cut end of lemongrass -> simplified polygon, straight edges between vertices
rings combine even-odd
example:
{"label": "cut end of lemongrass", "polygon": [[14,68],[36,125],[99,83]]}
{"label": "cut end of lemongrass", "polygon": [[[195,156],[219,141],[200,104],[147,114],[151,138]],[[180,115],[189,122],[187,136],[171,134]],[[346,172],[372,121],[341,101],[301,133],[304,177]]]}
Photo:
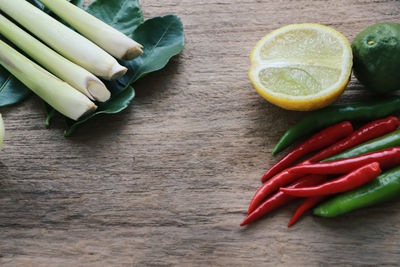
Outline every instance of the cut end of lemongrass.
{"label": "cut end of lemongrass", "polygon": [[125,60],[131,60],[138,57],[143,54],[143,49],[142,51],[143,46],[139,44],[137,45],[139,46],[132,47],[127,50],[125,55],[120,59]]}
{"label": "cut end of lemongrass", "polygon": [[111,95],[110,91],[106,88],[104,84],[94,80],[89,80],[87,83],[87,89],[90,95],[95,100],[100,102],[104,102],[108,100],[111,96]]}
{"label": "cut end of lemongrass", "polygon": [[122,66],[119,64],[114,64],[111,70],[111,74],[108,76],[110,77],[109,80],[115,80],[119,78],[124,75],[127,71],[128,70],[127,68]]}

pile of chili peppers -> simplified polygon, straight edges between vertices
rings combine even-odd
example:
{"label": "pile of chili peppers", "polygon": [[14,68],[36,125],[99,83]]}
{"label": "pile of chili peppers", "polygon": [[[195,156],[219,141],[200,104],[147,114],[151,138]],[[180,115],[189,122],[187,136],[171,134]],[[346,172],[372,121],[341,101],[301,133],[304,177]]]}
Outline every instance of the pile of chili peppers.
{"label": "pile of chili peppers", "polygon": [[[313,208],[315,216],[332,217],[357,209],[386,201],[400,195],[400,131],[398,118],[389,115],[400,112],[400,97],[395,97],[372,103],[358,103],[331,107],[310,115],[288,130],[278,143],[273,152],[275,154],[295,141],[317,130],[322,130],[296,147],[268,170],[261,179],[264,184],[258,189],[253,198],[248,209],[248,215],[240,226],[247,225],[268,213],[298,198],[304,198],[303,202],[298,208],[289,222],[288,226],[292,225],[307,211]],[[350,122],[355,120],[375,120],[355,130]],[[316,153],[307,159],[295,164],[312,152]]]}

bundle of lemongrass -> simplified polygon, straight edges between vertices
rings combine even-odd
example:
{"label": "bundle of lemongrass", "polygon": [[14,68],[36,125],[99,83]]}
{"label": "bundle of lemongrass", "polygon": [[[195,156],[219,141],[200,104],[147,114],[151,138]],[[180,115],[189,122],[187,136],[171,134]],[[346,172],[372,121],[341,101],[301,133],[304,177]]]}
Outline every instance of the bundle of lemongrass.
{"label": "bundle of lemongrass", "polygon": [[[0,40],[0,64],[57,111],[69,118],[76,120],[85,115],[95,111],[97,107],[93,101],[104,102],[110,98],[110,93],[104,84],[97,76],[106,80],[114,80],[125,74],[127,69],[119,64],[115,58],[122,60],[131,60],[142,54],[142,46],[125,35],[66,0],[40,0],[44,5],[74,28],[76,32],[25,0],[0,0],[0,10],[28,30],[30,34],[0,14],[0,34],[31,57],[38,65],[4,42]],[[2,121],[0,121],[0,144],[2,139]]]}

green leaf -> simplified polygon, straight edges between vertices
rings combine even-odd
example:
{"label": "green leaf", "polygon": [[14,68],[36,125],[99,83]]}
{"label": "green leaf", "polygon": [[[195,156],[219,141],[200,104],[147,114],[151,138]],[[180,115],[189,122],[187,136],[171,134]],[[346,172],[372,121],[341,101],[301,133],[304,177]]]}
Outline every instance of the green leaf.
{"label": "green leaf", "polygon": [[[108,101],[104,103],[99,104],[96,112],[84,118],[77,121],[67,120],[69,127],[64,133],[65,136],[70,136],[75,130],[78,126],[92,118],[100,114],[113,114],[118,113],[127,108],[131,102],[135,95],[135,90],[130,86],[124,90],[117,93],[112,95],[114,96]],[[121,84],[119,87],[122,88]],[[107,87],[110,88],[112,87]]]}
{"label": "green leaf", "polygon": [[143,18],[142,11],[138,2],[138,0],[96,0],[89,5],[86,9],[87,12],[91,14],[118,30],[131,37],[134,30],[143,22]]}
{"label": "green leaf", "polygon": [[0,67],[0,107],[16,104],[22,101],[28,97],[31,92],[27,87],[14,77],[14,76],[1,66]]}
{"label": "green leaf", "polygon": [[128,67],[128,73],[120,79],[121,83],[127,86],[131,84],[148,73],[162,69],[167,64],[171,57],[177,55],[183,50],[185,39],[181,20],[176,15],[168,15],[161,17],[155,17],[146,21],[135,30],[132,36],[135,40],[144,46],[142,55],[134,60],[121,63]]}

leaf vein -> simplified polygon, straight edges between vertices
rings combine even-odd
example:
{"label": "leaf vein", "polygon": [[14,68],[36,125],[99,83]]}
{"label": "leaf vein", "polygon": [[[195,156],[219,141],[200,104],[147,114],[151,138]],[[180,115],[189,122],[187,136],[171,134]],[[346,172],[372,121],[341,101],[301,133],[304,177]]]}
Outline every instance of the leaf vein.
{"label": "leaf vein", "polygon": [[128,0],[125,0],[122,5],[121,5],[119,10],[112,20],[111,25],[113,26],[117,24],[119,16],[123,11],[128,2]]}

